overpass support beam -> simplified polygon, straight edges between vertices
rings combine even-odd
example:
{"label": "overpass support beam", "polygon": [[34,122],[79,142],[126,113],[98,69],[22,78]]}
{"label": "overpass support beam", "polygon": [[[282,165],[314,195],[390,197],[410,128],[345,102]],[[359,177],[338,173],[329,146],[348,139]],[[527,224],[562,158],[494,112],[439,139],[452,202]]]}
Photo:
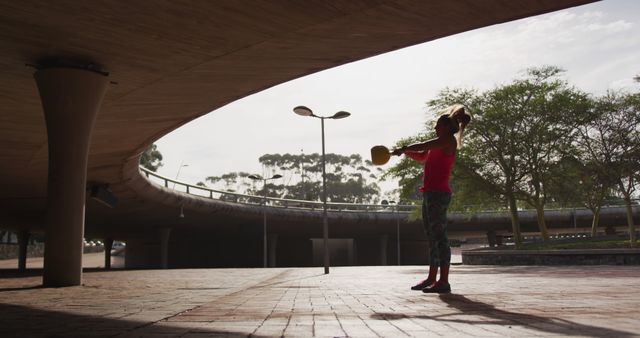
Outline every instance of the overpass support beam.
{"label": "overpass support beam", "polygon": [[141,268],[166,269],[169,265],[169,242],[172,228],[167,227],[154,230],[149,229],[147,232],[134,235],[126,240],[125,259],[125,268]]}
{"label": "overpass support beam", "polygon": [[380,236],[380,254],[381,260],[380,265],[387,265],[387,255],[388,239],[388,235],[385,234]]}
{"label": "overpass support beam", "polygon": [[278,235],[276,234],[269,234],[268,237],[268,267],[276,267],[276,258]]}
{"label": "overpass support beam", "polygon": [[108,83],[106,74],[86,69],[59,66],[54,64],[38,70],[34,75],[39,91],[46,121],[48,140],[48,184],[43,285],[55,287],[81,285],[82,281],[82,263],[87,165],[91,135],[95,120]]}
{"label": "overpass support beam", "polygon": [[160,266],[163,270],[168,268],[168,255],[169,241],[171,230],[171,228],[163,228],[158,231],[158,233],[160,244]]}
{"label": "overpass support beam", "polygon": [[104,265],[106,270],[111,269],[111,251],[113,247],[113,242],[115,241],[111,238],[105,238],[104,241],[104,260],[105,258]]}
{"label": "overpass support beam", "polygon": [[18,232],[18,242],[19,246],[18,263],[18,267],[19,271],[25,271],[26,269],[27,258],[28,244],[30,234],[28,230],[22,230]]}
{"label": "overpass support beam", "polygon": [[355,260],[355,241],[352,237],[351,239],[348,239],[347,247],[348,263],[349,266],[354,266],[356,261]]}

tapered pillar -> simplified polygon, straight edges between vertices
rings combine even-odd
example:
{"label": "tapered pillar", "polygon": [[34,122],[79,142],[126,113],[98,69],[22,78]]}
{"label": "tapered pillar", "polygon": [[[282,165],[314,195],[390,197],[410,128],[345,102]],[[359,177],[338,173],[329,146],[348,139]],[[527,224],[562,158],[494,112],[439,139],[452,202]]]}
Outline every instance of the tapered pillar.
{"label": "tapered pillar", "polygon": [[18,258],[18,267],[19,271],[25,271],[26,269],[28,245],[30,234],[28,230],[21,230],[18,234],[19,253]]}
{"label": "tapered pillar", "polygon": [[111,238],[107,238],[105,239],[104,240],[104,263],[105,269],[111,269],[111,253],[113,245],[114,240]]}
{"label": "tapered pillar", "polygon": [[49,161],[48,186],[43,284],[47,286],[65,286],[82,285],[82,263],[87,164],[88,154],[92,130],[108,81],[105,74],[89,70],[74,68],[49,67],[36,71],[35,77],[40,94],[47,128]]}

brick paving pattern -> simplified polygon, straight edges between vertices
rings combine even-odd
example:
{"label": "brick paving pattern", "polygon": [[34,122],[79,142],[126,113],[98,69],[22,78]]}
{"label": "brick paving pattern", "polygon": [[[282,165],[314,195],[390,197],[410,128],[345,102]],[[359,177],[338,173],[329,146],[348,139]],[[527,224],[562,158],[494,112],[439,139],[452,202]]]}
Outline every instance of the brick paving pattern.
{"label": "brick paving pattern", "polygon": [[145,270],[119,271],[93,271],[84,273],[84,287],[40,288],[41,279],[37,270],[22,274],[0,269],[0,337],[205,337],[216,336],[385,337],[429,336],[468,337],[640,337],[640,268],[625,266],[507,267],[462,265],[452,267],[452,294],[437,295],[411,291],[409,287],[424,277],[424,268],[415,266],[355,267],[332,267],[330,275],[324,275],[321,268]]}

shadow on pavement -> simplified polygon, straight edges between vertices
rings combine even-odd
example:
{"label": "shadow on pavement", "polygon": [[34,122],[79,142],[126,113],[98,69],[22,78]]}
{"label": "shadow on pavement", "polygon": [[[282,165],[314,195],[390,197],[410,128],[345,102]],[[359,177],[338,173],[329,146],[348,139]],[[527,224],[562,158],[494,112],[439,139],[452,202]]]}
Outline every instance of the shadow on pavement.
{"label": "shadow on pavement", "polygon": [[31,277],[38,276],[42,276],[43,272],[43,268],[30,268],[25,270],[13,269],[0,269],[0,279],[17,278]]}
{"label": "shadow on pavement", "polygon": [[41,285],[38,285],[34,286],[24,286],[16,287],[0,288],[0,292],[18,291],[22,291],[38,289],[43,288]]}
{"label": "shadow on pavement", "polygon": [[[397,320],[407,318],[430,319],[454,323],[475,324],[482,324],[485,328],[489,325],[506,326],[511,326],[520,325],[528,329],[560,335],[567,335],[572,336],[576,335],[588,337],[637,337],[637,334],[624,331],[581,324],[558,318],[552,318],[514,312],[498,309],[493,305],[477,301],[473,301],[462,295],[454,294],[440,294],[439,296],[442,301],[451,307],[460,311],[446,314],[432,315],[407,315],[395,313],[377,313],[371,316],[372,319],[385,320]],[[465,319],[464,315],[470,315],[470,319]],[[478,317],[485,317],[479,320]]]}
{"label": "shadow on pavement", "polygon": [[[9,268],[11,269],[4,268],[0,268],[0,279],[22,278],[29,277],[35,277],[43,275],[43,268],[29,268],[25,270],[20,270],[16,268]],[[82,268],[83,273],[98,272],[117,271],[134,270],[136,269],[111,268],[113,269],[97,268]]]}
{"label": "shadow on pavement", "polygon": [[[14,305],[0,304],[0,337],[51,337],[68,336],[79,337],[116,336],[123,335],[129,337],[139,336],[150,337],[160,336],[165,337],[177,337],[192,333],[205,336],[246,337],[248,333],[216,330],[209,330],[205,328],[190,328],[183,326],[169,326],[168,322],[160,321],[161,325],[153,326],[154,322],[150,323],[124,319],[110,318],[61,312],[49,311]],[[255,335],[251,337],[260,337]]]}
{"label": "shadow on pavement", "polygon": [[[551,277],[564,279],[575,278],[584,278],[585,274],[584,270],[576,270],[575,266],[569,265],[544,266],[532,265],[506,266],[488,265],[459,265],[460,267],[455,266],[451,268],[451,274],[483,274],[487,275],[496,274],[516,274],[520,277],[524,277],[539,278],[542,274],[546,277]],[[611,265],[599,266],[602,271],[606,270],[608,275],[613,276],[629,276],[628,271],[636,269],[637,266]],[[402,270],[402,274],[409,274],[426,275],[428,271],[428,265],[423,268]]]}

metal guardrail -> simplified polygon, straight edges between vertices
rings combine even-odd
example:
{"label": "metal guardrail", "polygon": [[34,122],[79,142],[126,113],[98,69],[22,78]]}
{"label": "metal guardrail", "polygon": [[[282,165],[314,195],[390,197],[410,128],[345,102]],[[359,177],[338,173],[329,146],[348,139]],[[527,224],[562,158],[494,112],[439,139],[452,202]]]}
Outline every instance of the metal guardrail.
{"label": "metal guardrail", "polygon": [[[186,183],[162,176],[141,166],[139,168],[149,181],[156,183],[170,189],[191,195],[212,199],[229,202],[252,205],[261,205],[265,200],[267,206],[281,208],[295,208],[302,209],[321,210],[323,202],[319,201],[299,200],[268,197],[236,193],[227,191],[223,191]],[[339,203],[327,202],[327,209],[335,211],[386,212],[395,212],[410,213],[421,205],[368,204],[346,203]],[[476,210],[472,208],[467,211],[453,212],[449,214],[507,214],[510,210]],[[589,210],[585,208],[549,208],[544,211],[567,211],[574,212],[578,210]],[[617,208],[624,207],[624,205],[607,205],[602,208]],[[638,208],[639,200],[634,200],[634,208]],[[518,211],[535,211],[535,209],[524,209]]]}
{"label": "metal guardrail", "polygon": [[[139,167],[140,171],[152,182],[163,186],[166,188],[196,196],[223,201],[251,205],[261,205],[266,199],[266,205],[270,207],[287,208],[295,208],[317,210],[322,210],[323,203],[319,201],[299,200],[257,196],[218,190],[179,181],[169,178],[160,175],[143,167]],[[412,211],[419,206],[413,205],[394,205],[342,203],[327,202],[327,209],[335,211],[364,211],[387,212],[402,212],[407,213]]]}

